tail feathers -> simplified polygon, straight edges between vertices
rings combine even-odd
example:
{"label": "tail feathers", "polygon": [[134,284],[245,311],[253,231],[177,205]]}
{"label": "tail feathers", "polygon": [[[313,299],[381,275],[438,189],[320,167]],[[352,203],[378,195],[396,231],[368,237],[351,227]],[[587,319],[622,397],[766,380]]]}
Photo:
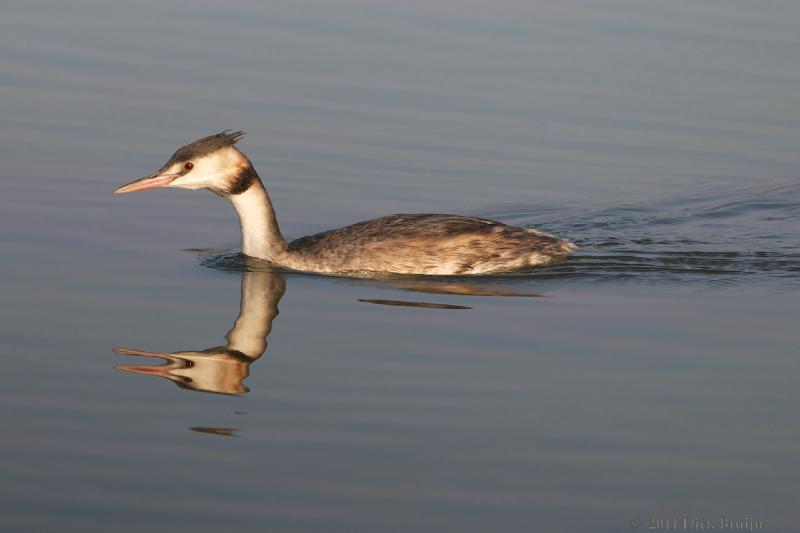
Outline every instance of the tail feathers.
{"label": "tail feathers", "polygon": [[552,246],[551,253],[558,254],[564,253],[564,254],[573,252],[577,250],[578,246],[568,241],[559,238],[553,235],[531,228],[525,228],[527,232],[534,234],[538,236],[547,237],[555,240]]}
{"label": "tail feathers", "polygon": [[578,248],[579,247],[571,242],[565,240],[561,240],[559,243],[560,249],[563,253],[571,253],[577,250]]}

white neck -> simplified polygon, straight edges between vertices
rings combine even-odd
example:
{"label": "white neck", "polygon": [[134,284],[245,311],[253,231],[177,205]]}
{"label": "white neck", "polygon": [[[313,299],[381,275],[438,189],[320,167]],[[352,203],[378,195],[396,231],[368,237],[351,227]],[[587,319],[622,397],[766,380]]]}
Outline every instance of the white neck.
{"label": "white neck", "polygon": [[240,218],[243,252],[246,255],[276,263],[280,263],[281,256],[287,252],[287,244],[280,231],[270,199],[265,188],[259,179],[255,179],[247,190],[239,194],[226,195],[227,199],[233,204]]}

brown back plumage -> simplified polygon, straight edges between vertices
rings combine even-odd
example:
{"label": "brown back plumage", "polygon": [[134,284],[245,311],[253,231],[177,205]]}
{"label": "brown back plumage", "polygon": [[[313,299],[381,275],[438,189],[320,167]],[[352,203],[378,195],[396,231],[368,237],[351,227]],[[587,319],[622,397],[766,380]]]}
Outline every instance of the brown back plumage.
{"label": "brown back plumage", "polygon": [[438,214],[396,214],[301,238],[289,244],[289,258],[304,270],[334,273],[360,273],[371,272],[437,274],[473,274],[506,271],[547,262],[553,258],[573,251],[575,247],[571,243],[537,231],[514,227],[496,221],[480,218]]}

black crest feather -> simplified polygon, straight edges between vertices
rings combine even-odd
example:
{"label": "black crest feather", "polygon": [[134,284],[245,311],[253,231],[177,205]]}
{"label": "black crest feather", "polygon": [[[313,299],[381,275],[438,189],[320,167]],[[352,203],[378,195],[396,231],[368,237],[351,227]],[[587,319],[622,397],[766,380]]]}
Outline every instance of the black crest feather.
{"label": "black crest feather", "polygon": [[178,149],[171,157],[165,166],[166,168],[176,163],[183,162],[212,153],[222,148],[236,144],[245,134],[243,131],[236,131],[226,130],[217,134],[198,139]]}

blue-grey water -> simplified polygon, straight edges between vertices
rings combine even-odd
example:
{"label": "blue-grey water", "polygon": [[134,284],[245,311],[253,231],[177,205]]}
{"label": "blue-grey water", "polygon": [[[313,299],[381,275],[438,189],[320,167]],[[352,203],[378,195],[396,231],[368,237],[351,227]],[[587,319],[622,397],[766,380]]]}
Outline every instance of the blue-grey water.
{"label": "blue-grey water", "polygon": [[[613,532],[643,529],[800,531],[800,414],[800,3],[788,1],[415,1],[51,2],[9,0],[0,15],[0,406],[0,528],[4,531],[226,531]],[[483,216],[556,233],[582,246],[568,261],[527,272],[488,278],[352,280],[275,271],[239,256],[237,219],[231,207],[211,193],[167,190],[115,197],[114,188],[160,167],[176,147],[228,127],[249,132],[240,147],[254,161],[273,197],[284,234],[290,238],[394,212],[452,212]]]}

